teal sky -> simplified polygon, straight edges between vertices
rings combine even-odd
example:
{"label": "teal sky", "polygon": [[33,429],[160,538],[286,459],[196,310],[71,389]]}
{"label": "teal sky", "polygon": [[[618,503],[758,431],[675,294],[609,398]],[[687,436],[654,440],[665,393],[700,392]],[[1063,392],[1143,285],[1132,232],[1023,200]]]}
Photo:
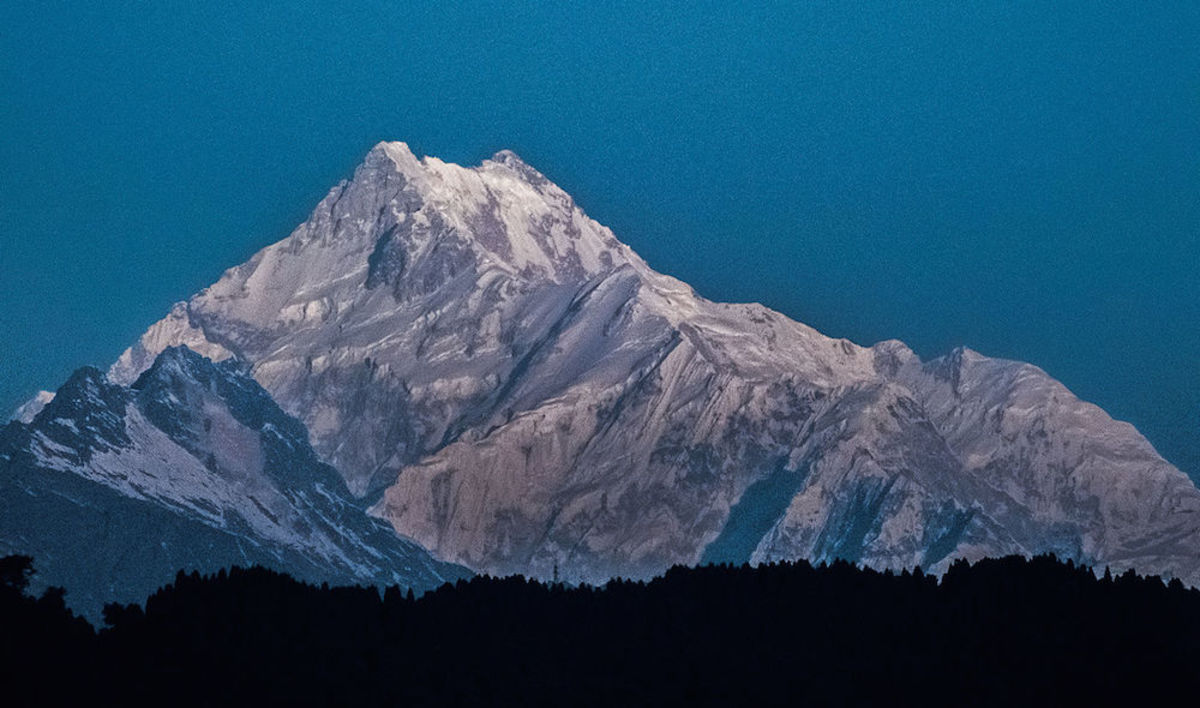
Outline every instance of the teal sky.
{"label": "teal sky", "polygon": [[830,334],[865,343],[900,337],[928,358],[963,343],[989,355],[1029,360],[1147,435],[1164,456],[1196,477],[1200,468],[1200,4],[1171,2],[881,3],[678,4],[598,3],[573,8],[551,3],[100,3],[8,1],[0,5],[0,408],[9,409],[39,388],[55,388],[76,366],[108,363],[166,309],[290,230],[378,139],[404,139],[418,152],[469,165],[508,147],[550,176],[661,271],[680,277],[711,299],[762,302]]}

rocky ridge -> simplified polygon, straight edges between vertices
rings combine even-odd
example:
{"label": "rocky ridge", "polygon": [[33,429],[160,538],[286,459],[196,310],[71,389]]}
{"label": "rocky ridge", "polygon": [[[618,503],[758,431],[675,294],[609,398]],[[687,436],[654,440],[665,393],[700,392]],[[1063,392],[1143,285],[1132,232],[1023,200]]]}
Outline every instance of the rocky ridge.
{"label": "rocky ridge", "polygon": [[264,565],[310,581],[343,584],[397,584],[421,591],[469,574],[463,568],[436,561],[415,543],[398,537],[388,525],[370,517],[349,494],[341,478],[311,451],[303,425],[280,410],[267,393],[234,361],[215,364],[184,347],[170,347],[161,352],[148,370],[129,386],[116,385],[95,368],[80,368],[28,424],[15,421],[0,429],[0,554],[23,553],[36,557],[39,584],[65,586],[70,604],[95,617],[107,601],[139,602],[182,570],[212,572],[235,565]]}

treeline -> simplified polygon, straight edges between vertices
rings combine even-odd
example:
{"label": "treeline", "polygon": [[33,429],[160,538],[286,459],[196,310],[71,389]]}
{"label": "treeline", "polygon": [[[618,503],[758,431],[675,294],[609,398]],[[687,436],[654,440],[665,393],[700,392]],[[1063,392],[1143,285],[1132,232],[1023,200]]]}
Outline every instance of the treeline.
{"label": "treeline", "polygon": [[139,704],[534,705],[838,705],[888,702],[901,705],[1070,705],[1089,700],[1104,705],[1181,695],[1194,703],[1200,690],[1200,592],[1131,573],[1114,578],[1047,557],[998,559],[953,566],[941,581],[919,573],[881,573],[842,563],[676,569],[649,583],[616,581],[601,589],[546,585],[517,578],[464,580],[415,599],[394,589],[313,587],[264,569],[234,570],[207,577],[182,574],[140,606],[109,606],[99,632],[69,612],[56,590],[35,599],[27,594],[28,558],[0,560],[1,704],[110,703]]}

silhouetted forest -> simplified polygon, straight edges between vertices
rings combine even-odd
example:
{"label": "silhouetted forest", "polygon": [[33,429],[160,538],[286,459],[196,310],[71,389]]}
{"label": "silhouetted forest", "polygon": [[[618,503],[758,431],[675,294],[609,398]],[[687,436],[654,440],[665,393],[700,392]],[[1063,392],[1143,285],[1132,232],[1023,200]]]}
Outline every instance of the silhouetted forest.
{"label": "silhouetted forest", "polygon": [[180,575],[141,606],[108,606],[100,631],[70,613],[59,590],[28,596],[31,559],[11,556],[0,561],[0,670],[3,705],[67,703],[430,705],[841,705],[845,704],[1070,705],[1089,700],[1105,705],[1176,695],[1193,704],[1200,684],[1200,592],[1131,574],[1098,579],[1090,570],[1047,557],[956,563],[941,580],[918,573],[881,573],[840,563],[815,568],[804,562],[754,568],[721,566],[673,570],[650,583],[614,581],[602,589],[541,584],[517,578],[464,580],[415,599],[394,589],[314,587],[257,567],[209,576]]}

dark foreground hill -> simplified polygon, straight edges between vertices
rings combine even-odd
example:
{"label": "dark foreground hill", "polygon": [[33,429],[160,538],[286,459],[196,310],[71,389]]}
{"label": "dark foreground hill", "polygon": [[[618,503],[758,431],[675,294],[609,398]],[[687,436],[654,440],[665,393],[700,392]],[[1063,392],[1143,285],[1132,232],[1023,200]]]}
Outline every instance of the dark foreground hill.
{"label": "dark foreground hill", "polygon": [[602,589],[541,584],[518,578],[461,580],[416,599],[397,590],[314,587],[265,569],[223,571],[216,576],[183,575],[150,597],[144,608],[110,606],[105,613],[108,627],[98,632],[70,613],[53,590],[37,600],[25,594],[21,559],[5,559],[0,602],[0,663],[5,705],[68,702],[144,704],[535,705],[705,705],[950,704],[1059,705],[1090,701],[1107,705],[1170,696],[1195,696],[1200,683],[1200,592],[1131,574],[1097,579],[1090,570],[1050,558],[1013,558],[954,565],[941,581],[922,574],[885,574],[841,563],[815,568],[807,564],[676,569],[649,583],[614,581]]}

